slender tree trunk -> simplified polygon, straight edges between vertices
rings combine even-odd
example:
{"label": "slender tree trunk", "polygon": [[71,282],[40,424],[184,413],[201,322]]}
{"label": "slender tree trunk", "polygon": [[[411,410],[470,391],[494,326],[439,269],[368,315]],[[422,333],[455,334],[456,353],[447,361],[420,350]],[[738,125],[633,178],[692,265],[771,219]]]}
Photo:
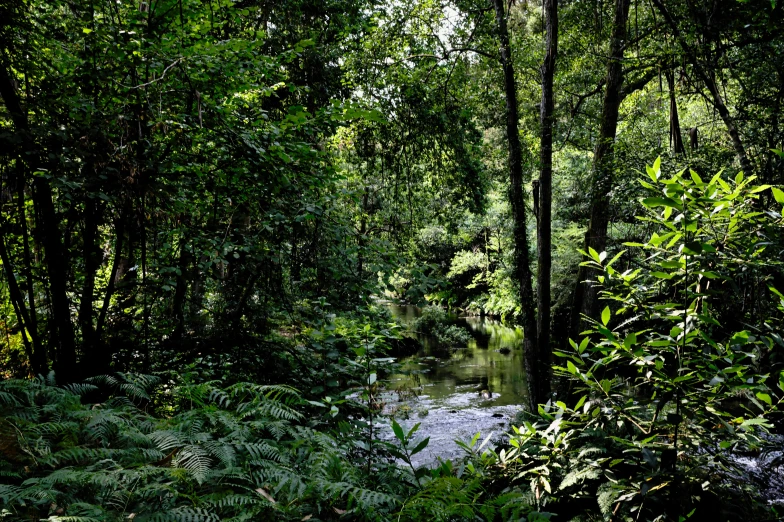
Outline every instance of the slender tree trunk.
{"label": "slender tree trunk", "polygon": [[547,400],[539,381],[536,322],[529,256],[523,188],[522,151],[519,137],[516,89],[504,4],[504,0],[493,0],[500,46],[500,58],[503,69],[506,105],[506,128],[509,152],[510,200],[513,218],[514,256],[514,276],[519,288],[519,295],[524,333],[524,362],[528,382],[529,404],[534,412],[539,403]]}
{"label": "slender tree trunk", "polygon": [[685,150],[681,134],[677,104],[675,93],[674,71],[670,69],[665,72],[668,85],[670,106],[669,110],[670,146],[673,153],[678,154],[684,154]]}
{"label": "slender tree trunk", "polygon": [[37,339],[37,332],[33,331],[31,327],[31,322],[25,306],[23,297],[14,273],[9,254],[5,246],[4,237],[0,237],[0,259],[5,270],[10,299],[20,327],[22,339],[26,354],[31,364],[34,374],[46,374],[46,364],[41,365],[38,359],[35,347],[29,339]]}
{"label": "slender tree trunk", "polygon": [[537,324],[539,379],[541,393],[549,395],[550,387],[550,361],[551,357],[550,336],[551,302],[551,221],[552,199],[552,170],[554,103],[553,83],[557,56],[558,36],[558,0],[544,0],[546,32],[546,54],[541,68],[542,82],[542,97],[540,117],[541,123],[541,168],[539,188],[539,209],[537,233],[538,259],[537,290]]}
{"label": "slender tree trunk", "polygon": [[[600,126],[600,133],[595,149],[592,168],[593,172],[589,226],[585,238],[585,252],[591,247],[599,253],[606,249],[609,214],[609,195],[613,182],[614,143],[616,137],[619,109],[623,96],[622,89],[624,81],[622,64],[628,17],[630,6],[630,0],[616,0],[613,27]],[[597,271],[580,267],[571,318],[570,336],[575,339],[579,334],[581,322],[581,313],[595,319],[598,314],[598,289],[596,281]]]}
{"label": "slender tree trunk", "polygon": [[80,363],[81,377],[100,375],[108,372],[111,359],[107,358],[99,339],[96,334],[94,306],[95,300],[95,278],[102,261],[102,255],[96,244],[101,211],[96,203],[95,199],[87,197],[84,202],[85,207],[84,212],[83,254],[85,270],[85,276],[79,311],[79,323],[82,336],[82,347],[85,359]]}
{"label": "slender tree trunk", "polygon": [[27,293],[29,321],[28,330],[30,334],[32,344],[33,356],[30,360],[35,375],[45,375],[48,371],[48,359],[45,346],[42,342],[38,330],[37,308],[35,302],[35,292],[32,268],[32,259],[30,247],[30,238],[25,207],[23,164],[19,161],[18,198],[19,221],[22,229],[23,255],[23,271],[27,284]]}

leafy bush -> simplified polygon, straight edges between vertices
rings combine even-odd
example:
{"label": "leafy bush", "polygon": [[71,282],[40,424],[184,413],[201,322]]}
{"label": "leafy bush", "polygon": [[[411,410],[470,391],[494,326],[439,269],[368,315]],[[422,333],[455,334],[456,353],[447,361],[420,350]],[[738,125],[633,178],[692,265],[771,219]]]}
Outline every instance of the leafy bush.
{"label": "leafy bush", "polygon": [[447,313],[443,309],[434,306],[430,306],[423,309],[422,315],[416,319],[413,325],[415,330],[420,334],[434,337],[440,346],[444,347],[465,346],[472,338],[470,334],[466,329],[453,324]]}
{"label": "leafy bush", "polygon": [[[561,516],[600,516],[623,520],[673,520],[685,518],[741,520],[765,518],[758,491],[732,462],[732,451],[765,449],[768,418],[778,410],[784,388],[784,373],[768,356],[775,346],[784,346],[771,325],[781,325],[784,298],[772,287],[753,314],[739,318],[747,325],[741,331],[718,320],[734,280],[741,278],[766,290],[773,271],[780,269],[780,239],[784,223],[779,212],[762,212],[761,197],[771,186],[752,187],[742,174],[727,182],[720,173],[706,183],[694,171],[663,179],[657,162],[641,184],[655,195],[642,201],[646,214],[642,219],[654,227],[648,242],[626,244],[648,255],[641,267],[620,271],[623,251],[609,261],[604,253],[588,252],[588,264],[600,270],[607,306],[580,343],[572,341],[572,351],[557,354],[564,362],[555,371],[572,383],[572,407],[561,401],[540,406],[539,418],[515,429],[511,451],[504,456],[517,481],[528,481],[540,505],[554,502]],[[776,200],[784,205],[784,195],[773,189]]]}

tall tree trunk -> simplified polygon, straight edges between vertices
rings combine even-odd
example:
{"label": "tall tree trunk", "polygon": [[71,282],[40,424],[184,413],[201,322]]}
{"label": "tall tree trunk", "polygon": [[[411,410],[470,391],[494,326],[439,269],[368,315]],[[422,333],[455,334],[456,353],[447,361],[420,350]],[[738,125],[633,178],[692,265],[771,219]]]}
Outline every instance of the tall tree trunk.
{"label": "tall tree trunk", "polygon": [[706,67],[699,59],[694,50],[683,37],[677,23],[663,4],[661,0],[652,0],[665,19],[697,75],[707,88],[710,94],[710,99],[723,121],[730,137],[741,167],[745,173],[750,174],[754,172],[753,166],[747,154],[738,130],[721,94],[711,67]]}
{"label": "tall tree trunk", "polygon": [[46,351],[46,347],[42,342],[38,330],[38,321],[35,300],[35,291],[32,267],[32,259],[30,247],[30,238],[25,207],[24,181],[24,167],[21,161],[18,161],[18,212],[21,229],[23,249],[23,261],[22,268],[27,284],[27,301],[29,321],[28,329],[31,337],[33,356],[31,363],[35,375],[45,375],[48,371],[48,357]]}
{"label": "tall tree trunk", "polygon": [[[624,81],[622,63],[625,48],[626,30],[631,0],[616,0],[614,18],[600,127],[600,133],[595,149],[592,168],[593,172],[589,226],[585,238],[585,252],[592,248],[600,253],[606,249],[609,214],[609,194],[613,184],[614,143],[616,137],[619,109],[623,96],[622,90]],[[579,334],[581,322],[581,313],[595,319],[598,314],[598,289],[596,281],[597,271],[580,266],[571,319],[570,336],[575,339]]]}
{"label": "tall tree trunk", "polygon": [[670,69],[665,72],[668,85],[670,106],[669,111],[669,122],[670,146],[673,153],[678,154],[684,154],[685,150],[681,134],[677,104],[675,93],[674,71]]}
{"label": "tall tree trunk", "polygon": [[[38,223],[43,245],[51,298],[51,306],[53,326],[50,337],[55,341],[56,367],[59,382],[66,382],[75,378],[76,362],[76,346],[66,285],[68,261],[61,243],[59,221],[54,204],[52,190],[48,180],[41,176],[36,176],[33,181],[33,202],[39,217]],[[6,64],[0,65],[0,93],[10,114],[16,130],[21,139],[23,156],[30,172],[42,168],[40,154],[30,133],[27,114],[23,109]]]}
{"label": "tall tree trunk", "polygon": [[100,338],[96,335],[94,306],[95,300],[95,278],[102,262],[102,253],[96,244],[99,224],[102,212],[94,198],[86,197],[84,203],[85,207],[84,212],[83,252],[85,271],[84,282],[79,311],[79,322],[82,338],[83,359],[80,365],[80,377],[88,377],[108,373],[111,359],[106,352],[105,347],[101,345]]}
{"label": "tall tree trunk", "polygon": [[530,266],[526,225],[526,211],[524,203],[523,190],[522,151],[519,137],[516,89],[504,4],[504,0],[493,0],[500,46],[500,60],[503,68],[506,106],[506,128],[509,152],[508,156],[510,183],[510,192],[509,196],[513,219],[514,255],[514,276],[519,288],[519,297],[522,314],[524,334],[524,361],[528,384],[529,404],[534,412],[539,403],[547,400],[539,381],[536,322]]}
{"label": "tall tree trunk", "polygon": [[67,270],[68,262],[66,254],[62,246],[60,225],[55,208],[51,187],[45,178],[36,177],[33,186],[33,202],[39,216],[38,225],[41,231],[42,241],[49,284],[53,327],[51,332],[56,355],[54,367],[58,383],[69,383],[76,379],[76,344],[71,315],[70,301],[67,294]]}
{"label": "tall tree trunk", "polygon": [[540,115],[541,125],[541,168],[539,188],[539,209],[537,233],[538,259],[537,290],[537,314],[538,361],[540,392],[544,395],[550,395],[550,361],[551,357],[550,336],[551,302],[551,222],[552,200],[552,170],[554,103],[553,83],[556,63],[558,40],[558,0],[544,0],[546,32],[546,54],[541,68],[542,82],[542,98]]}

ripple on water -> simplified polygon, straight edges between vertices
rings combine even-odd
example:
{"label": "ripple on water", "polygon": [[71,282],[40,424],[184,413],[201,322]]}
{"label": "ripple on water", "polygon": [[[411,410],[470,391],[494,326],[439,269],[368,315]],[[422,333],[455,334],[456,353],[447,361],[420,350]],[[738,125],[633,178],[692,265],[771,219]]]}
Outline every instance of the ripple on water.
{"label": "ripple on water", "polygon": [[[492,406],[494,399],[484,400],[476,393],[457,393],[451,396],[436,400],[425,397],[388,406],[388,414],[396,407],[405,404],[409,409],[409,419],[404,419],[397,416],[398,423],[408,432],[415,424],[420,423],[416,439],[431,438],[428,447],[413,458],[415,466],[434,464],[440,459],[457,459],[465,454],[454,440],[469,442],[478,431],[482,440],[491,435],[491,441],[505,438],[504,434],[509,430],[510,421],[520,409],[520,406],[510,405]],[[383,440],[394,441],[395,437],[390,422],[380,428],[379,437]]]}

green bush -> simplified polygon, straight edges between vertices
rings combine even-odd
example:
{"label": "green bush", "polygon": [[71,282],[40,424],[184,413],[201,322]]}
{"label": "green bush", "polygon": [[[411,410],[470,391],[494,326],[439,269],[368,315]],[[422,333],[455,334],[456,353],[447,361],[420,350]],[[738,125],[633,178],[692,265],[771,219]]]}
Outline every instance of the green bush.
{"label": "green bush", "polygon": [[472,338],[470,334],[465,328],[455,325],[450,317],[443,309],[433,306],[428,306],[423,311],[421,316],[417,318],[413,325],[416,332],[420,334],[433,337],[441,347],[448,347],[465,346]]}
{"label": "green bush", "polygon": [[[645,253],[644,263],[622,271],[615,266],[623,264],[623,251],[611,259],[592,250],[586,253],[589,265],[598,269],[607,307],[582,340],[571,342],[572,351],[555,354],[563,361],[554,371],[572,384],[570,406],[561,401],[540,406],[538,417],[516,429],[511,451],[503,456],[516,481],[529,483],[540,505],[549,504],[562,516],[603,517],[618,520],[732,520],[770,518],[757,490],[733,463],[732,452],[765,449],[770,416],[777,413],[784,388],[784,374],[769,353],[784,346],[776,330],[781,325],[784,297],[768,284],[780,266],[779,255],[784,222],[777,211],[764,211],[763,199],[772,187],[754,187],[741,173],[733,180],[725,180],[720,173],[706,183],[694,171],[663,179],[657,162],[641,183],[653,196],[641,200],[652,232],[647,242],[626,244]],[[739,318],[746,326],[740,330],[719,321],[733,281],[742,278],[766,291],[754,313]],[[777,203],[784,204],[784,192],[771,189]]]}

